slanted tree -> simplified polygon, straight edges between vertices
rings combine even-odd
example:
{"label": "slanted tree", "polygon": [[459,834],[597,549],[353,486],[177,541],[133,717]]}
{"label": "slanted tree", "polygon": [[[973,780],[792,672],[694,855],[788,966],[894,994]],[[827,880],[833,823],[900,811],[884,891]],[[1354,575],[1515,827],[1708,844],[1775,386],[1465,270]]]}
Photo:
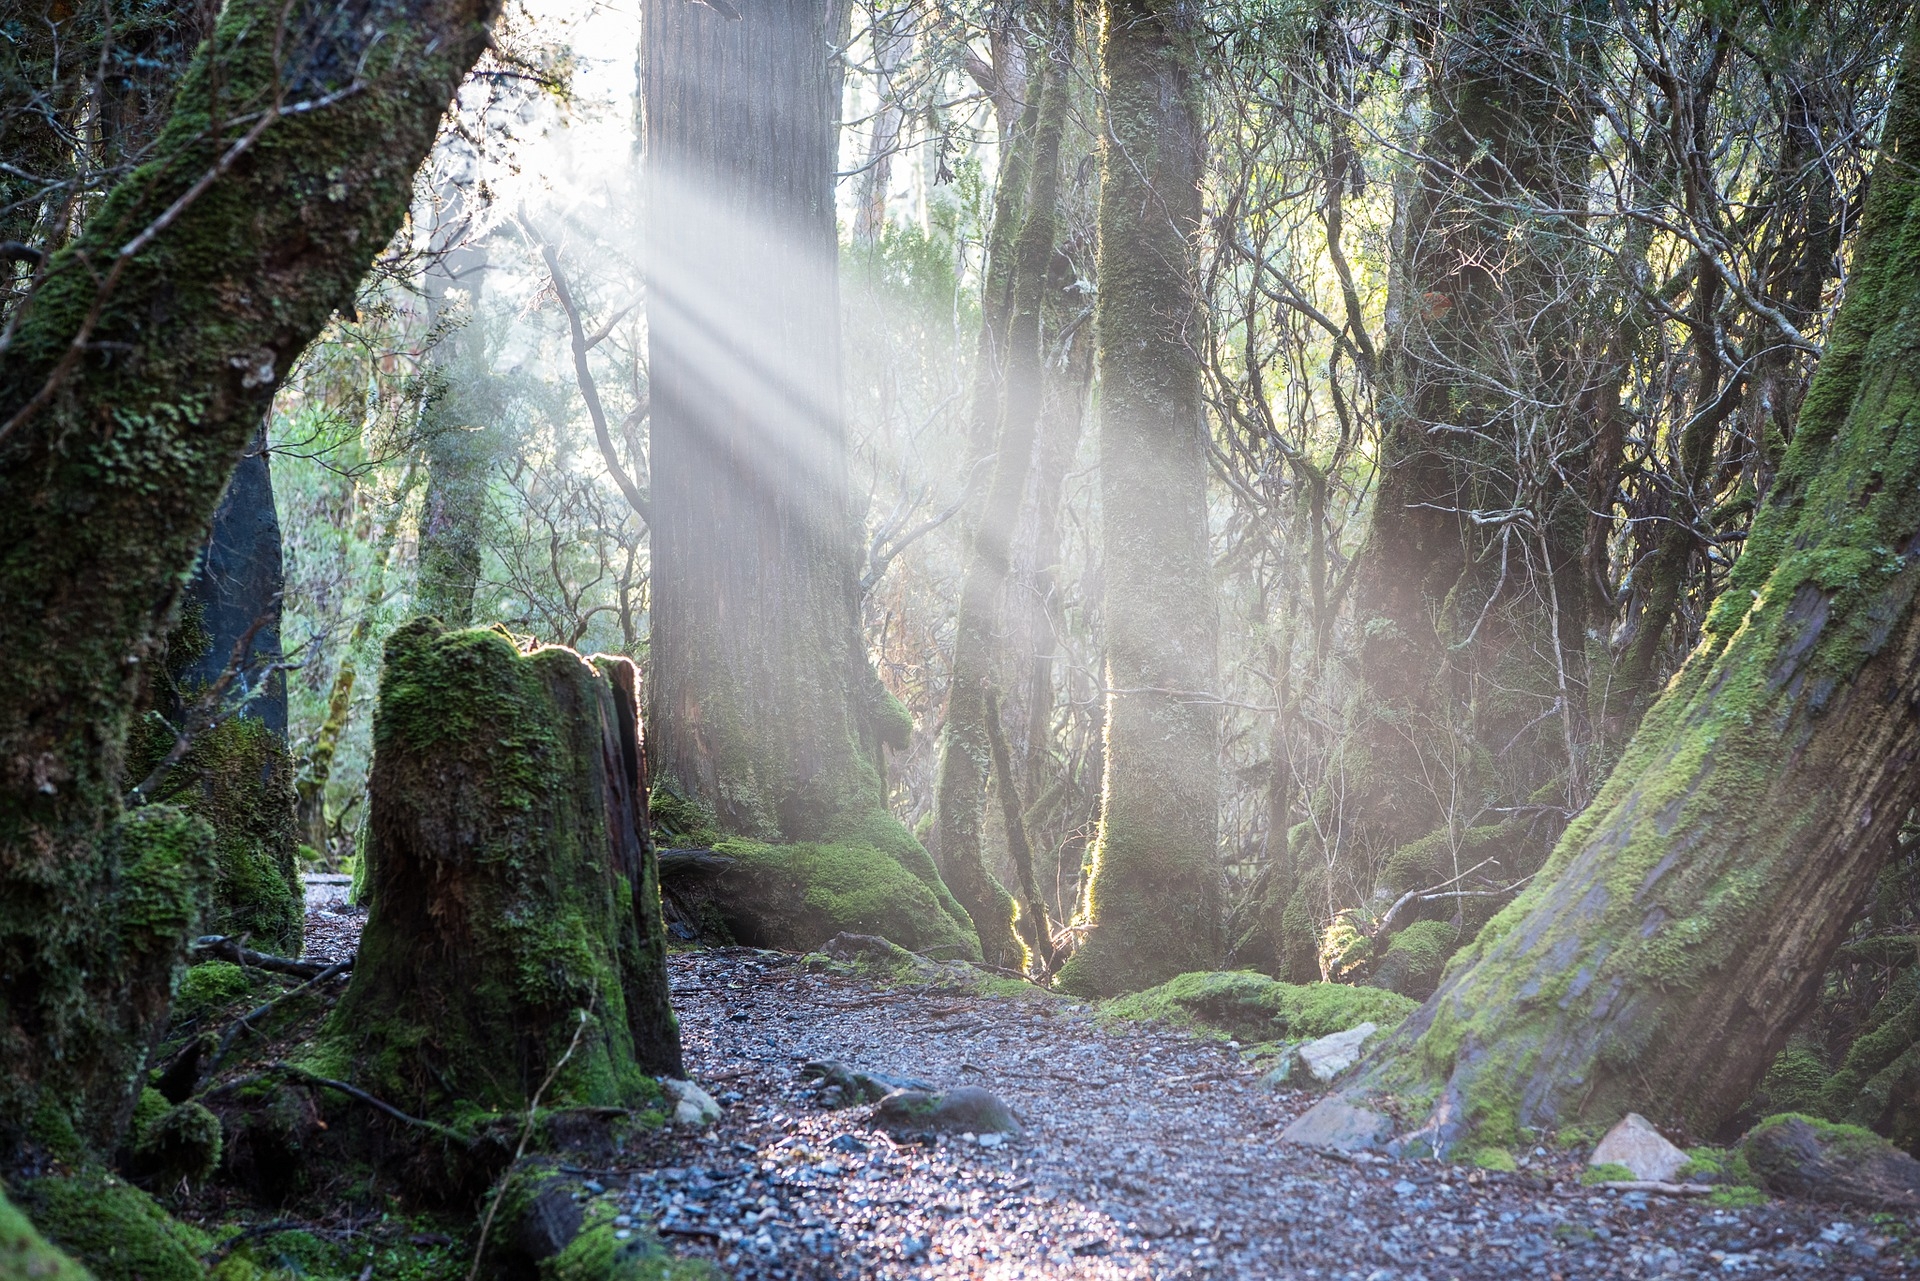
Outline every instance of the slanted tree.
{"label": "slanted tree", "polygon": [[171,970],[197,913],[197,888],[209,861],[205,826],[163,805],[122,813],[128,728],[137,694],[214,509],[283,372],[353,290],[405,214],[414,175],[456,86],[486,44],[490,0],[421,0],[385,5],[232,0],[185,74],[149,159],[111,192],[18,308],[0,371],[0,636],[10,667],[0,706],[0,977],[0,1165],[12,1167],[48,1147],[75,1155],[110,1149],[128,1114],[144,1053],[167,1008]]}
{"label": "slanted tree", "polygon": [[[1005,388],[990,479],[971,529],[958,606],[947,707],[941,735],[935,818],[939,864],[947,883],[970,916],[986,961],[1008,968],[1021,964],[1022,947],[1012,928],[1013,899],[987,869],[981,847],[991,755],[988,727],[990,689],[1004,656],[1005,599],[1012,567],[1012,542],[1034,450],[1040,418],[1044,363],[1041,318],[1057,240],[1061,142],[1069,111],[1072,34],[1070,15],[1047,24],[1044,61],[1037,75],[1038,104],[1031,132],[1014,140],[1032,150],[1022,169],[1030,180],[1013,249],[1011,304],[1006,334]],[[991,391],[976,385],[976,395]]]}
{"label": "slanted tree", "polygon": [[651,714],[657,791],[710,814],[720,833],[761,842],[831,843],[849,860],[889,858],[914,873],[938,900],[945,944],[969,952],[967,918],[944,887],[929,856],[888,811],[878,771],[862,745],[876,703],[859,622],[855,516],[851,505],[841,389],[834,175],[839,81],[833,56],[844,9],[825,0],[780,0],[744,9],[658,0],[646,6],[641,86],[648,209],[647,289],[650,355]]}
{"label": "slanted tree", "polygon": [[1106,562],[1107,726],[1104,797],[1090,889],[1089,935],[1060,973],[1060,986],[1082,994],[1108,994],[1150,986],[1181,972],[1213,968],[1221,953],[1222,885],[1216,847],[1219,768],[1213,695],[1217,623],[1206,515],[1207,445],[1199,382],[1200,309],[1191,250],[1200,219],[1203,142],[1194,72],[1198,11],[1173,0],[1107,0],[1101,58],[1106,114],[1101,150],[1096,363],[1100,385],[1100,493]]}
{"label": "slanted tree", "polygon": [[1380,1099],[1407,1121],[1406,1143],[1444,1151],[1511,1144],[1525,1127],[1596,1130],[1630,1109],[1677,1128],[1709,1135],[1741,1106],[1812,1001],[1837,942],[1883,865],[1898,826],[1920,798],[1920,560],[1920,184],[1910,159],[1920,144],[1920,31],[1909,25],[1898,86],[1858,237],[1847,293],[1782,467],[1741,559],[1704,625],[1704,639],[1648,714],[1594,803],[1569,827],[1535,881],[1454,960],[1437,992],[1380,1047],[1349,1087],[1301,1120],[1296,1136],[1377,1142],[1394,1129]]}

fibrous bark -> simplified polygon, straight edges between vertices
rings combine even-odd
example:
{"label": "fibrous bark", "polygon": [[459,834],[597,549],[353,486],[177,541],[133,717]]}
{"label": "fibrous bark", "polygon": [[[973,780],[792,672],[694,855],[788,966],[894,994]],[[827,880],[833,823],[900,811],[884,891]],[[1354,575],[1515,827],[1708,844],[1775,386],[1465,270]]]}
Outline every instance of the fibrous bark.
{"label": "fibrous bark", "polygon": [[657,871],[646,825],[635,669],[628,662],[549,646],[523,655],[500,630],[447,630],[436,620],[419,619],[399,629],[387,643],[375,728],[367,857],[373,902],[349,988],[329,1024],[327,1039],[365,1090],[417,1116],[447,1115],[452,1109],[524,1110],[551,1074],[543,1104],[624,1106],[644,1098],[643,1073],[681,1075],[679,1032],[668,1005]]}
{"label": "fibrous bark", "polygon": [[1876,168],[1845,300],[1779,477],[1697,649],[1646,718],[1595,803],[1569,828],[1535,882],[1458,957],[1439,990],[1385,1045],[1343,1097],[1348,1104],[1395,1094],[1418,1143],[1443,1148],[1512,1142],[1522,1127],[1599,1128],[1630,1109],[1695,1133],[1710,1133],[1743,1103],[1812,1001],[1839,937],[1882,866],[1897,826],[1920,797],[1920,607],[1920,286],[1920,188],[1909,159],[1920,141],[1913,33]]}
{"label": "fibrous bark", "polygon": [[1199,226],[1202,139],[1192,67],[1197,10],[1168,0],[1107,0],[1102,58],[1106,107],[1099,220],[1098,370],[1100,381],[1101,506],[1106,554],[1107,741],[1103,805],[1090,888],[1090,934],[1059,975],[1062,987],[1085,994],[1144,988],[1181,972],[1213,969],[1221,950],[1221,876],[1216,852],[1218,765],[1215,712],[1209,704],[1216,668],[1216,612],[1206,518],[1207,455],[1197,356],[1201,318],[1189,245]]}
{"label": "fibrous bark", "polygon": [[856,545],[841,397],[834,174],[838,79],[831,62],[841,10],[823,0],[780,0],[735,14],[680,0],[661,0],[646,7],[642,83],[649,222],[647,256],[651,394],[652,726],[659,787],[712,812],[722,832],[759,841],[850,842],[878,849],[923,880],[961,924],[965,922],[925,852],[887,810],[878,770],[861,746],[870,714],[868,661],[860,634]]}
{"label": "fibrous bark", "polygon": [[352,290],[405,214],[413,175],[456,85],[485,44],[488,0],[422,0],[384,5],[232,0],[182,82],[152,158],[117,187],[24,303],[0,369],[0,644],[11,667],[0,709],[0,976],[0,1165],[23,1157],[28,1140],[109,1148],[125,1117],[150,1030],[166,1009],[169,968],[195,914],[190,889],[205,861],[205,827],[161,806],[119,817],[129,719],[147,662],[237,460],[266,411],[278,378]]}

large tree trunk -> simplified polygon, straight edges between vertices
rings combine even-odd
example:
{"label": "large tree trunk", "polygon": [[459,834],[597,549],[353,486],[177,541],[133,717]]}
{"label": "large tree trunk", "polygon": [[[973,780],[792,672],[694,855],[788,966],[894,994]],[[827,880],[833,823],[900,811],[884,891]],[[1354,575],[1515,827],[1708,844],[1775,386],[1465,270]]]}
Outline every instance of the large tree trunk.
{"label": "large tree trunk", "polygon": [[1098,369],[1100,381],[1101,503],[1106,556],[1107,742],[1103,805],[1089,896],[1091,933],[1059,975],[1067,991],[1104,994],[1145,987],[1184,971],[1212,968],[1221,954],[1222,883],[1216,852],[1218,767],[1215,712],[1208,702],[1215,678],[1217,622],[1206,514],[1207,454],[1198,365],[1202,316],[1194,279],[1191,240],[1199,227],[1203,145],[1193,67],[1198,10],[1169,0],[1107,0],[1102,58],[1106,108],[1099,217]]}
{"label": "large tree trunk", "polygon": [[651,394],[652,715],[658,785],[712,811],[722,832],[760,840],[850,842],[880,850],[925,880],[962,928],[967,924],[924,851],[888,811],[877,770],[861,749],[868,662],[860,634],[855,536],[841,398],[834,175],[838,80],[830,65],[841,10],[826,0],[776,0],[736,16],[683,0],[655,0],[645,8],[642,90],[649,203],[648,288]]}
{"label": "large tree trunk", "polygon": [[166,1010],[168,969],[194,914],[189,889],[206,856],[177,814],[157,806],[120,819],[127,730],[146,664],[240,454],[267,410],[278,379],[353,289],[405,215],[414,171],[456,86],[485,43],[489,0],[423,0],[380,6],[232,0],[181,86],[152,160],[118,187],[24,305],[0,370],[0,642],[10,673],[0,701],[0,976],[0,1165],[27,1158],[30,1143],[109,1148],[128,1110],[150,1027]]}
{"label": "large tree trunk", "polygon": [[367,863],[373,903],[350,986],[326,1032],[369,1092],[417,1115],[444,1116],[459,1108],[522,1112],[551,1075],[541,1101],[550,1106],[629,1106],[644,1097],[643,1073],[681,1075],[679,1035],[668,1004],[657,869],[646,829],[634,668],[623,658],[585,658],[558,646],[521,654],[499,630],[447,630],[435,619],[417,619],[387,642],[376,728]]}
{"label": "large tree trunk", "polygon": [[1052,23],[1047,60],[1040,73],[1039,106],[1031,137],[1030,181],[1021,228],[1014,244],[1012,306],[1007,335],[1006,392],[990,482],[971,533],[955,623],[953,663],[941,738],[936,803],[940,871],[971,919],[987,962],[1008,968],[1022,964],[1022,947],[1012,928],[1013,899],[986,868],[981,840],[991,762],[988,705],[1002,659],[1006,596],[1011,568],[1011,543],[1032,458],[1040,414],[1043,367],[1041,317],[1056,242],[1060,144],[1067,117],[1072,34],[1070,20]]}
{"label": "large tree trunk", "polygon": [[[1920,796],[1920,607],[1920,408],[1920,185],[1910,161],[1920,139],[1916,33],[1911,30],[1882,160],[1876,167],[1845,301],[1778,480],[1698,648],[1640,728],[1595,803],[1569,828],[1533,885],[1483,930],[1434,995],[1380,1050],[1336,1103],[1361,1104],[1396,1095],[1417,1143],[1439,1149],[1511,1143],[1524,1127],[1599,1129],[1628,1110],[1708,1135],[1740,1107],[1813,999],[1839,936],[1879,871],[1896,830]],[[1392,1126],[1377,1114],[1348,1132],[1383,1136]]]}
{"label": "large tree trunk", "polygon": [[[1575,691],[1587,628],[1579,571],[1586,530],[1584,505],[1557,478],[1585,456],[1593,431],[1571,406],[1572,298],[1578,290],[1579,240],[1558,211],[1575,206],[1590,147],[1584,116],[1559,81],[1562,32],[1548,7],[1517,0],[1464,0],[1437,8],[1421,37],[1431,112],[1416,179],[1402,220],[1381,363],[1383,418],[1377,487],[1352,589],[1360,674],[1347,785],[1315,801],[1346,807],[1321,825],[1344,836],[1320,863],[1334,871],[1302,878],[1295,916],[1324,928],[1327,907],[1355,907],[1450,880],[1464,832],[1488,824],[1487,807],[1558,806],[1577,781],[1555,788],[1577,765],[1586,698]],[[1513,821],[1499,843],[1496,879],[1508,882],[1541,860],[1553,835]]]}

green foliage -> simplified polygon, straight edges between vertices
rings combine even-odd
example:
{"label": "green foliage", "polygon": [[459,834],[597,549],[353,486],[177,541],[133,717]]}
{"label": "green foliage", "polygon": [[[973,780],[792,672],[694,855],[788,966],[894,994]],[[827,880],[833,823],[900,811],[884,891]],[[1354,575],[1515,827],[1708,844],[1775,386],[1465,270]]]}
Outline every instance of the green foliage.
{"label": "green foliage", "polygon": [[1185,973],[1151,989],[1106,1001],[1100,1007],[1106,1017],[1126,1019],[1152,1019],[1215,1030],[1245,1041],[1318,1038],[1371,1021],[1386,1030],[1396,1026],[1418,1006],[1409,998],[1379,989],[1329,983],[1298,985],[1280,982],[1251,971]]}
{"label": "green foliage", "polygon": [[963,959],[978,955],[978,944],[923,880],[873,844],[858,843],[770,845],[744,840],[725,840],[714,847],[737,862],[717,881],[718,906],[735,937],[755,945],[807,950],[842,932],[879,935],[909,950]]}
{"label": "green foliage", "polygon": [[664,782],[654,786],[650,800],[650,819],[664,847],[693,847],[710,848],[721,838],[718,819],[711,806],[685,796],[676,788]]}

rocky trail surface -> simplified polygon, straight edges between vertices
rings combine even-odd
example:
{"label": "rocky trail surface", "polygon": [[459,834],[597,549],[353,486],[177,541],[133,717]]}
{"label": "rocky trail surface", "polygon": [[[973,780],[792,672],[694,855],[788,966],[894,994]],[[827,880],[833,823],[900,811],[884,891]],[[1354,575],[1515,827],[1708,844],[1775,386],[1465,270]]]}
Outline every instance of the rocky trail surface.
{"label": "rocky trail surface", "polygon": [[[1908,1277],[1909,1223],[1839,1207],[1786,1202],[1723,1210],[1692,1200],[1581,1188],[1576,1165],[1536,1156],[1517,1173],[1480,1172],[1436,1161],[1341,1160],[1277,1141],[1314,1096],[1266,1089],[1232,1046],[1155,1025],[1101,1023],[1087,1006],[1057,999],[984,994],[951,984],[886,984],[782,954],[735,948],[679,953],[669,959],[689,1071],[725,1108],[716,1126],[664,1136],[636,1167],[592,1171],[588,1190],[656,1228],[679,1254],[709,1257],[737,1281],[1071,1278],[1312,1278],[1330,1281],[1744,1277]],[[981,1085],[1007,1102],[1024,1125],[1023,1135],[896,1139],[872,1126],[870,1106],[828,1107],[802,1065],[818,1058],[947,1087]]]}

